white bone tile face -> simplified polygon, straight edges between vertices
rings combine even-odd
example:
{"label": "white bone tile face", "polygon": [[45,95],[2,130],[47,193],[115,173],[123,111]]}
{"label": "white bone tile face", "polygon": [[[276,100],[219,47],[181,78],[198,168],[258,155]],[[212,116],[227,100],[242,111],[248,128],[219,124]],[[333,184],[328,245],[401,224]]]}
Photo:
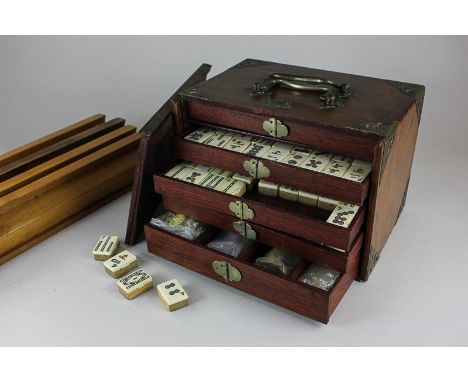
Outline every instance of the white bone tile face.
{"label": "white bone tile face", "polygon": [[281,162],[292,166],[299,166],[310,157],[310,154],[309,154],[297,152],[296,153],[292,153],[285,157]]}
{"label": "white bone tile face", "polygon": [[215,147],[222,148],[231,140],[234,135],[233,133],[221,131],[216,131],[215,133],[204,142],[204,144]]}
{"label": "white bone tile face", "polygon": [[327,224],[328,223],[340,226],[346,228],[348,228],[359,210],[359,206],[347,203],[341,202],[337,204],[337,205],[327,220]]}
{"label": "white bone tile face", "polygon": [[119,246],[119,240],[118,236],[102,235],[98,242],[95,246],[92,252],[93,255],[96,260],[103,261],[107,260],[116,254],[118,250]]}
{"label": "white bone tile face", "polygon": [[121,294],[128,299],[132,299],[152,288],[153,284],[152,277],[141,268],[133,272],[120,279],[117,283],[118,289]]}
{"label": "white bone tile face", "polygon": [[207,138],[209,138],[215,134],[215,131],[207,128],[200,128],[187,135],[184,139],[195,142],[199,143],[203,143],[209,139]]}
{"label": "white bone tile face", "polygon": [[266,145],[264,145],[257,143],[251,143],[243,153],[247,155],[262,157],[265,153],[271,149],[271,147]]}
{"label": "white bone tile face", "polygon": [[345,174],[346,170],[350,167],[350,163],[336,161],[332,161],[322,170],[322,174],[323,173],[337,177],[341,177]]}
{"label": "white bone tile face", "polygon": [[122,276],[126,273],[138,266],[138,264],[136,256],[127,250],[126,250],[119,253],[111,258],[107,260],[103,263],[106,271],[108,274],[115,278],[118,278]]}
{"label": "white bone tile face", "polygon": [[184,168],[184,169],[175,175],[174,174],[174,178],[187,182],[194,184],[198,184],[202,182],[209,174],[209,172],[208,171],[200,170],[196,168],[195,169],[189,168]]}
{"label": "white bone tile face", "polygon": [[164,305],[168,311],[173,311],[179,309],[188,305],[188,296],[187,294],[181,285],[176,279],[173,279],[157,285],[157,291],[160,298]]}
{"label": "white bone tile face", "polygon": [[312,155],[312,156],[308,157],[299,167],[313,171],[320,172],[330,163],[330,159],[320,157],[316,157]]}
{"label": "white bone tile face", "polygon": [[357,182],[363,182],[367,176],[371,171],[371,167],[352,164],[343,176],[343,178],[351,180]]}

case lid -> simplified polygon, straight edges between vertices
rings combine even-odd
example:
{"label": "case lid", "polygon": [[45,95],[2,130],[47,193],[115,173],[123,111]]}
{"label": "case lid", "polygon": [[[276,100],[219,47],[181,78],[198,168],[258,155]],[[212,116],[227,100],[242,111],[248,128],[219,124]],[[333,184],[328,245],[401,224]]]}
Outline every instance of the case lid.
{"label": "case lid", "polygon": [[251,59],[247,59],[220,74],[181,93],[185,98],[207,102],[221,104],[231,108],[246,111],[250,113],[265,113],[265,108],[272,117],[318,126],[331,127],[342,129],[351,129],[365,133],[372,133],[386,137],[390,132],[386,129],[394,129],[394,122],[399,122],[414,102],[421,108],[424,91],[424,86],[381,79],[275,63]]}

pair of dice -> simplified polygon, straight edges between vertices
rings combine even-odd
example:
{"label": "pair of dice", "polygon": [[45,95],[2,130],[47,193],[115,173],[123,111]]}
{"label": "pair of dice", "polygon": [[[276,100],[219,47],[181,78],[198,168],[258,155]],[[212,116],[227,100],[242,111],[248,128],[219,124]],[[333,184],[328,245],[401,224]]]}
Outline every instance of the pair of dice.
{"label": "pair of dice", "polygon": [[[107,273],[115,278],[119,278],[117,284],[119,292],[125,297],[130,300],[145,292],[153,287],[153,278],[141,268],[134,270],[138,265],[138,261],[135,255],[127,250],[119,252],[119,241],[118,236],[114,236],[102,235],[92,253],[96,260],[104,261],[104,266]],[[176,279],[173,279],[157,285],[158,295],[168,311],[173,311],[182,308],[188,304],[188,295]],[[124,274],[128,274],[121,278]]]}

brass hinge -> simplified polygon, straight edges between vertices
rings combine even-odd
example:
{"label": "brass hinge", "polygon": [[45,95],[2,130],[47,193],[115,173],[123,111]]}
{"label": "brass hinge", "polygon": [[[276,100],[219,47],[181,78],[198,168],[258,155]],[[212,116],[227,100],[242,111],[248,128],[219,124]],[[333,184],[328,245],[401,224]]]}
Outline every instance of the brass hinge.
{"label": "brass hinge", "polygon": [[212,262],[212,267],[215,272],[216,273],[221,276],[227,281],[229,282],[233,281],[237,282],[241,280],[242,278],[241,272],[235,267],[230,264],[229,262],[223,261],[218,261],[216,260]]}
{"label": "brass hinge", "polygon": [[281,138],[289,135],[289,130],[287,126],[283,124],[280,120],[278,120],[275,118],[269,118],[263,122],[263,128],[267,133],[276,138]]}
{"label": "brass hinge", "polygon": [[230,211],[234,213],[238,218],[242,220],[246,220],[253,219],[255,215],[253,210],[249,208],[247,204],[240,201],[235,201],[237,202],[231,202],[229,203],[229,207]]}
{"label": "brass hinge", "polygon": [[256,233],[249,224],[243,221],[236,221],[234,222],[233,223],[233,227],[235,230],[237,232],[245,238],[255,240],[257,237]]}
{"label": "brass hinge", "polygon": [[245,160],[243,166],[246,171],[253,177],[257,179],[267,178],[270,174],[270,170],[266,167],[262,161],[258,161],[255,159]]}

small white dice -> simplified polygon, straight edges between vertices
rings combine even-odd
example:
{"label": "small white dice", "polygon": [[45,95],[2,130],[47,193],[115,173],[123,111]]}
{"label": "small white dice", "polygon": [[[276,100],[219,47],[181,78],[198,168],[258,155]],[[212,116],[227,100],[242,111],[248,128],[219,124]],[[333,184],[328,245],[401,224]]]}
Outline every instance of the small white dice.
{"label": "small white dice", "polygon": [[188,305],[188,295],[176,279],[173,279],[157,285],[158,295],[168,311],[173,311],[179,309]]}
{"label": "small white dice", "polygon": [[118,236],[114,236],[102,235],[99,240],[92,252],[95,260],[104,261],[115,255],[117,253],[119,246],[119,240]]}

